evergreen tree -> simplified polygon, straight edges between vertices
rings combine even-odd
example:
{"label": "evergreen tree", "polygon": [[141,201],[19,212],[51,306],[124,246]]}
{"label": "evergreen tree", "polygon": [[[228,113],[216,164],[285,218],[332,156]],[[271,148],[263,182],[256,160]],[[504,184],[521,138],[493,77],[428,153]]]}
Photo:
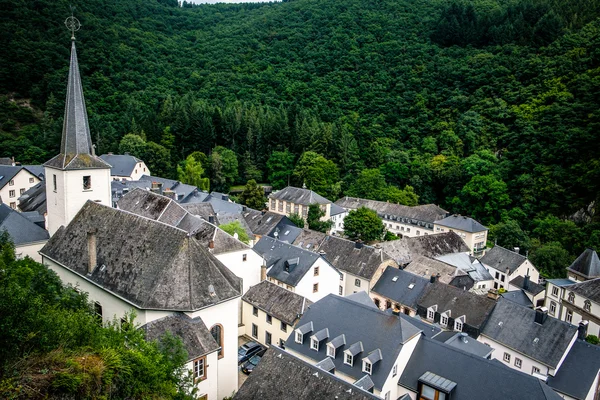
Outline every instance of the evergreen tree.
{"label": "evergreen tree", "polygon": [[240,194],[239,199],[241,203],[251,208],[258,210],[263,210],[265,206],[267,200],[264,194],[264,189],[257,184],[255,180],[249,180],[245,186],[244,191]]}

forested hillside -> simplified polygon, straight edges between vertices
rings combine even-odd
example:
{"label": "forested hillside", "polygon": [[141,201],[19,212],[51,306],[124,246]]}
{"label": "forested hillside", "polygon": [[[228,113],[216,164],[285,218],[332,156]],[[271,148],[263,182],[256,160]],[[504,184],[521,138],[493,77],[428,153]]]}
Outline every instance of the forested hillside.
{"label": "forested hillside", "polygon": [[58,151],[69,54],[69,34],[63,24],[72,3],[83,26],[77,34],[78,52],[93,138],[100,153],[128,150],[144,157],[155,174],[177,177],[177,165],[195,150],[209,155],[217,145],[234,151],[238,167],[228,179],[215,176],[226,156],[222,150],[205,165],[212,187],[224,190],[231,183],[244,183],[250,179],[307,185],[330,197],[353,195],[403,202],[436,203],[453,212],[466,213],[491,226],[499,245],[529,249],[549,274],[555,275],[586,246],[600,247],[600,215],[595,212],[600,196],[600,0],[479,0],[456,2],[437,0],[297,0],[273,4],[216,5],[178,8],[173,0],[92,0],[76,2],[61,0],[2,0],[0,51],[0,142],[1,156],[14,156],[23,162],[44,162]]}

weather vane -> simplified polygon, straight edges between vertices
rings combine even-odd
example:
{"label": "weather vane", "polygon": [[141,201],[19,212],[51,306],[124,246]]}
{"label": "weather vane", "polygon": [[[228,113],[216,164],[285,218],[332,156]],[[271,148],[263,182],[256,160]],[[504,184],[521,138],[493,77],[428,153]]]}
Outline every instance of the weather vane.
{"label": "weather vane", "polygon": [[[75,38],[74,33],[80,29],[81,28],[81,24],[78,19],[72,15],[66,19],[65,22],[65,26],[70,30],[72,34],[71,39],[75,41]],[[72,7],[71,10],[73,14],[73,7]]]}

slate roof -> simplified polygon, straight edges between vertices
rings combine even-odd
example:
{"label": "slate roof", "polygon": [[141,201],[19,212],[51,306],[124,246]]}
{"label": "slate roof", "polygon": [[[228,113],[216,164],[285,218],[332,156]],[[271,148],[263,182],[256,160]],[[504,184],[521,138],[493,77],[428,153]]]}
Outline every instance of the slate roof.
{"label": "slate roof", "polygon": [[313,303],[304,297],[265,280],[256,285],[251,287],[242,298],[242,300],[262,310],[289,325],[294,325],[307,307]]}
{"label": "slate roof", "polygon": [[46,197],[46,183],[47,182],[43,181],[38,183],[23,193],[19,198],[19,209],[24,212],[35,211],[42,215],[43,215],[47,212]]}
{"label": "slate roof", "polygon": [[517,399],[540,400],[558,400],[562,398],[543,382],[533,376],[525,374],[504,366],[500,363],[461,350],[440,342],[426,338],[421,338],[399,379],[398,385],[417,393],[419,378],[427,371],[457,383],[450,397],[454,400],[468,400],[477,399],[496,400]]}
{"label": "slate roof", "polygon": [[547,279],[546,281],[547,283],[551,283],[556,286],[561,287],[571,286],[572,285],[576,283],[577,282],[570,279],[564,278],[560,278],[558,279]]}
{"label": "slate roof", "polygon": [[426,279],[430,279],[431,275],[436,275],[438,281],[449,285],[458,275],[468,276],[465,273],[450,265],[437,260],[422,256],[417,256],[403,269],[406,271],[422,277]]}
{"label": "slate roof", "polygon": [[350,274],[369,280],[371,280],[380,267],[383,262],[392,259],[380,248],[364,245],[357,249],[356,243],[352,241],[334,236],[326,236],[319,246],[316,250],[329,262],[335,267]]}
{"label": "slate roof", "polygon": [[20,171],[25,168],[21,166],[0,165],[0,189],[7,185]]}
{"label": "slate roof", "polygon": [[341,214],[347,211],[342,207],[336,204],[337,203],[332,203],[331,205],[330,212],[330,216],[333,216]]}
{"label": "slate roof", "polygon": [[286,216],[269,211],[263,212],[248,208],[243,212],[243,216],[247,224],[255,235],[263,236],[268,234],[277,226],[282,222],[285,225],[295,226]]}
{"label": "slate roof", "polygon": [[474,339],[463,333],[459,332],[443,342],[450,346],[464,351],[481,357],[486,358],[492,353],[494,349],[489,346]]}
{"label": "slate roof", "polygon": [[[263,236],[255,245],[253,248],[256,252],[264,257],[268,269],[267,276],[272,277],[291,286],[296,286],[303,277],[320,257],[320,255],[311,251],[298,248],[298,247],[285,243],[267,236]],[[292,264],[286,272],[286,263]]]}
{"label": "slate roof", "polygon": [[[62,265],[84,278],[123,298],[140,308],[179,311],[192,311],[241,296],[241,280],[237,277],[208,251],[207,247],[191,237],[184,230],[127,212],[88,201],[66,228],[62,227],[55,233],[41,251],[42,255]],[[89,232],[95,232],[97,253],[97,267],[89,274],[88,236]]]}
{"label": "slate roof", "polygon": [[418,301],[418,305],[427,308],[436,304],[440,313],[450,310],[452,318],[457,318],[464,315],[466,316],[465,323],[474,327],[481,327],[486,321],[496,305],[497,302],[484,296],[477,295],[461,289],[438,282],[427,286],[422,296]]}
{"label": "slate roof", "polygon": [[432,223],[437,220],[444,218],[449,212],[433,204],[420,205],[416,206],[408,206],[392,203],[352,197],[343,197],[334,203],[348,210],[356,209],[364,206],[377,212],[379,216],[387,215],[391,215],[429,223]]}
{"label": "slate roof", "polygon": [[[417,317],[412,317],[402,313],[398,313],[398,317],[405,320],[418,329],[421,330],[423,335],[429,338],[436,338],[444,332],[439,326],[425,322]],[[386,311],[387,312],[391,311],[391,309]],[[360,293],[366,293],[364,292],[357,292]],[[348,298],[349,296],[345,297]]]}
{"label": "slate roof", "polygon": [[111,166],[111,176],[118,176],[127,177],[131,176],[136,167],[138,163],[143,161],[131,155],[127,154],[122,155],[114,154],[104,154],[99,157]]}
{"label": "slate roof", "polygon": [[468,254],[460,253],[453,253],[435,257],[439,261],[444,262],[455,267],[470,276],[474,282],[493,280],[494,278],[480,262],[476,259],[472,261]]}
{"label": "slate roof", "polygon": [[555,375],[548,377],[547,384],[555,390],[578,400],[583,400],[587,398],[588,393],[591,388],[593,394],[593,384],[600,368],[600,346],[595,346],[581,340],[576,340],[560,368]]}
{"label": "slate roof", "polygon": [[528,259],[527,258],[513,251],[507,249],[497,245],[491,249],[486,251],[485,255],[480,259],[483,264],[503,272],[507,270],[511,274]]}
{"label": "slate roof", "polygon": [[170,332],[174,336],[181,338],[184,347],[188,354],[188,361],[195,359],[218,350],[220,347],[200,317],[192,318],[183,313],[175,313],[175,314],[152,321],[142,326],[148,341],[158,341],[166,332]]}
{"label": "slate roof", "polygon": [[49,240],[49,232],[37,225],[25,216],[5,204],[0,204],[0,231],[4,230],[8,232],[15,246],[21,246],[29,244]]}
{"label": "slate roof", "polygon": [[577,283],[569,287],[569,291],[573,291],[575,293],[599,304],[600,304],[600,278],[596,278],[588,281]]}
{"label": "slate roof", "polygon": [[532,302],[525,292],[521,289],[517,290],[513,290],[501,294],[502,297],[507,300],[515,303],[520,305],[524,307],[528,307],[532,308],[533,304]]}
{"label": "slate roof", "polygon": [[501,298],[492,312],[488,321],[481,332],[485,336],[552,368],[556,368],[561,358],[568,348],[573,336],[577,334],[577,327],[548,316],[542,325],[535,322],[536,311],[505,300]]}
{"label": "slate roof", "polygon": [[94,154],[83,92],[79,70],[75,42],[75,40],[72,40],[69,72],[62,135],[60,154],[45,163],[44,166],[63,170],[72,169],[99,169],[110,168],[110,165],[105,162]]}
{"label": "slate roof", "polygon": [[433,222],[438,225],[443,226],[454,229],[472,233],[484,231],[488,230],[488,228],[484,226],[477,221],[471,218],[466,216],[456,215],[451,215],[447,217]]}
{"label": "slate roof", "polygon": [[233,397],[236,400],[272,400],[291,399],[304,400],[325,399],[352,400],[381,399],[372,394],[331,374],[316,366],[303,361],[272,345],[262,358],[259,364]]}
{"label": "slate roof", "polygon": [[250,250],[248,246],[215,226],[215,225],[189,213],[180,205],[173,200],[167,197],[142,189],[134,189],[122,197],[117,204],[120,209],[173,226],[186,231],[202,244],[207,249],[212,240],[214,248],[208,250],[214,254],[218,254],[247,249]]}
{"label": "slate roof", "polygon": [[381,243],[381,247],[400,265],[405,265],[412,261],[413,258],[418,255],[434,258],[446,254],[454,253],[469,252],[469,249],[459,235],[453,232],[444,233],[420,236],[410,238],[406,237],[399,240],[385,242]]}
{"label": "slate roof", "polygon": [[523,288],[525,278],[522,276],[517,276],[508,283],[511,285],[520,288],[533,295],[534,296],[536,296],[542,292],[545,291],[545,286],[539,284],[531,281],[530,279],[528,283],[528,288],[526,289]]}
{"label": "slate roof", "polygon": [[182,183],[176,180],[158,177],[156,176],[142,175],[139,180],[148,182],[149,184],[148,189],[154,181],[155,182],[162,184],[162,190],[164,191],[168,189],[176,193],[175,201],[182,203],[193,202],[192,199],[197,198],[201,202],[207,195],[207,194],[199,190],[194,186]]}
{"label": "slate roof", "polygon": [[305,205],[318,204],[328,204],[332,203],[331,201],[311,190],[307,189],[288,186],[288,187],[272,193],[268,196],[270,200],[271,199],[276,199],[297,204]]}
{"label": "slate roof", "polygon": [[578,274],[583,276],[588,279],[598,277],[600,277],[600,260],[596,251],[588,248],[567,268],[567,270]]}
{"label": "slate roof", "polygon": [[23,165],[23,169],[24,168],[29,172],[34,175],[38,178],[43,180],[45,171],[44,170],[44,166],[42,165]]}
{"label": "slate roof", "polygon": [[371,291],[381,295],[394,301],[411,308],[416,309],[417,305],[417,301],[425,289],[430,283],[429,279],[422,278],[409,272],[388,266],[383,273]]}
{"label": "slate roof", "polygon": [[327,236],[326,234],[318,231],[303,228],[300,233],[294,241],[293,244],[299,247],[316,251],[320,245]]}
{"label": "slate roof", "polygon": [[[336,355],[333,361],[336,366],[336,371],[357,380],[363,377],[362,366],[362,359],[378,348],[384,357],[373,365],[371,378],[376,388],[381,390],[383,384],[391,371],[400,351],[405,343],[416,335],[420,335],[420,330],[406,320],[352,300],[330,294],[312,305],[305,312],[298,325],[302,325],[310,321],[313,325],[313,331],[304,335],[304,343],[300,344],[295,342],[295,332],[291,332],[290,336],[286,342],[286,348],[290,351],[298,352],[316,363],[327,357],[326,352],[326,343],[344,333],[347,343],[336,350]],[[323,340],[320,344],[318,351],[310,349],[310,335],[327,327],[330,334],[328,339]],[[363,351],[357,353],[353,366],[344,364],[344,351],[355,347],[361,342]]]}
{"label": "slate roof", "polygon": [[274,238],[286,243],[291,244],[302,234],[303,229],[298,227],[290,222],[289,223],[286,217],[286,220],[282,220],[269,232],[267,236]]}
{"label": "slate roof", "polygon": [[199,216],[206,221],[209,221],[209,217],[212,216],[215,218],[215,224],[218,225],[220,224],[215,211],[210,203],[185,203],[179,205],[188,212],[193,215]]}

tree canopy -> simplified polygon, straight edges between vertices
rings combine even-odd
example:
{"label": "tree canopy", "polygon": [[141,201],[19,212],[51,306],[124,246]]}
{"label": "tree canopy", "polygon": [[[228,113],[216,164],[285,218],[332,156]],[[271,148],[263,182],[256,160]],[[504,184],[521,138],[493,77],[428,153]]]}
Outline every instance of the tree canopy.
{"label": "tree canopy", "polygon": [[382,220],[378,217],[376,212],[365,207],[361,207],[357,209],[349,211],[348,215],[344,218],[344,233],[350,240],[361,240],[364,242],[370,242],[378,240],[381,240],[384,234],[384,226]]}

